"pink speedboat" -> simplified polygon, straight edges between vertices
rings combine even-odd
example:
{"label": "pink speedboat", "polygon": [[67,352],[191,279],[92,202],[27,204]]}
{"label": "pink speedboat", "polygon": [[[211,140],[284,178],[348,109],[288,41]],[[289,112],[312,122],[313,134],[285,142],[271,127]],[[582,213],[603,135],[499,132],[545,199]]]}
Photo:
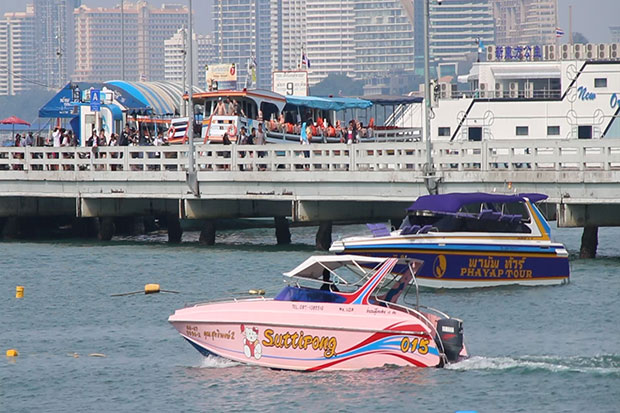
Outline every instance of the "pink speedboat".
{"label": "pink speedboat", "polygon": [[[427,367],[439,367],[468,356],[463,341],[462,321],[437,310],[419,305],[415,274],[422,264],[420,260],[343,255],[339,256],[312,256],[293,270],[284,274],[288,284],[274,299],[257,297],[193,305],[176,311],[169,320],[182,336],[204,355],[216,355],[239,362],[279,369],[314,371],[371,368],[389,365]],[[407,271],[391,272],[396,265],[407,265]],[[409,303],[407,293],[412,287],[415,291]]]}

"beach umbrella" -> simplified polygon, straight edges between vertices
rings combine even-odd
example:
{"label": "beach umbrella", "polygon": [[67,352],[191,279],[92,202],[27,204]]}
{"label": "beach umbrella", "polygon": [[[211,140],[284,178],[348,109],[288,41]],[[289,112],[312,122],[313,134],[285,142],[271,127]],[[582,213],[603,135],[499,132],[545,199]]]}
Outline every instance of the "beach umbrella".
{"label": "beach umbrella", "polygon": [[10,116],[10,117],[0,120],[0,124],[9,124],[13,125],[13,128],[12,135],[15,136],[15,132],[14,134],[16,124],[21,125],[31,126],[31,124],[26,121],[15,116]]}

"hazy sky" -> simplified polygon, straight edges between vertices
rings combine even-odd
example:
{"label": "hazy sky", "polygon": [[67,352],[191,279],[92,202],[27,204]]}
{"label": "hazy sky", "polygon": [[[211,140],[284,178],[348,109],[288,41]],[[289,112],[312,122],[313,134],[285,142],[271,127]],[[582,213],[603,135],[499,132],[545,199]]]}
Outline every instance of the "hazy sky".
{"label": "hazy sky", "polygon": [[[592,43],[610,42],[609,26],[620,25],[620,0],[559,0],[559,25],[567,34],[561,41],[568,41],[569,21],[569,5],[571,5],[573,18],[572,27],[574,32],[582,32]],[[193,7],[195,14],[195,24],[197,33],[207,33],[212,29],[211,14],[211,5],[214,0],[193,0]],[[0,0],[0,14],[9,11],[20,11],[25,9],[24,5],[29,0]],[[83,0],[82,3],[91,6],[104,6],[109,7],[120,4],[120,0]],[[174,4],[188,4],[189,0],[150,0],[149,3],[158,6],[163,3]],[[448,2],[451,0],[443,0]]]}

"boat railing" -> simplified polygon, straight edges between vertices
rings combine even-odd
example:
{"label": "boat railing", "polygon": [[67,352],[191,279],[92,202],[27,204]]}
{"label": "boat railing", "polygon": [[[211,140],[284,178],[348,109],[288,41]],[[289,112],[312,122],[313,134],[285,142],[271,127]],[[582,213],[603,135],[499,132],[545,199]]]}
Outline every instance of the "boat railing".
{"label": "boat railing", "polygon": [[[360,142],[420,142],[422,138],[422,129],[418,127],[377,126],[373,129],[368,130],[367,135],[360,138]],[[267,131],[267,135],[272,141],[276,140],[284,142],[294,142],[296,143],[300,141],[300,135],[283,131]],[[311,143],[327,143],[341,140],[338,136],[328,136],[321,134],[311,138]]]}
{"label": "boat railing", "polygon": [[244,295],[240,296],[227,297],[216,299],[206,302],[193,302],[185,303],[184,306],[185,308],[194,307],[199,307],[208,305],[216,303],[220,304],[230,302],[230,303],[242,301],[263,301],[272,300],[272,298],[267,298],[261,295],[257,296],[253,294],[245,293],[241,293]]}
{"label": "boat railing", "polygon": [[[372,298],[382,305],[386,307],[412,315],[418,318],[433,332],[433,336],[439,336],[435,324],[422,312],[413,308],[403,305],[394,303],[380,299],[375,296]],[[440,311],[430,307],[423,306],[419,306],[419,308],[423,308],[430,311],[435,313],[443,318],[450,318],[450,316]]]}

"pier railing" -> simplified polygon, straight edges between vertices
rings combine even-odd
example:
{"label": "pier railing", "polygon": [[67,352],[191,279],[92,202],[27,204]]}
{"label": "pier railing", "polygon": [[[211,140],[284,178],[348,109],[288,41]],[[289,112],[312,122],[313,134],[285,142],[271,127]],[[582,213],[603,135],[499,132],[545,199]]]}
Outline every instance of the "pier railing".
{"label": "pier railing", "polygon": [[[424,142],[388,142],[382,143],[344,144],[314,144],[310,145],[280,144],[259,146],[251,145],[195,145],[197,171],[204,173],[230,171],[251,173],[268,171],[276,173],[342,171],[371,173],[385,171],[423,172],[426,161]],[[620,170],[620,140],[497,140],[481,142],[433,142],[433,157],[435,169],[440,173],[471,171],[487,172],[510,171],[609,171]],[[187,168],[188,145],[173,145],[169,146],[85,147],[0,147],[0,179],[37,179],[41,175],[52,171],[57,179],[79,179],[80,174],[111,173],[128,178],[158,172],[161,179]]]}

